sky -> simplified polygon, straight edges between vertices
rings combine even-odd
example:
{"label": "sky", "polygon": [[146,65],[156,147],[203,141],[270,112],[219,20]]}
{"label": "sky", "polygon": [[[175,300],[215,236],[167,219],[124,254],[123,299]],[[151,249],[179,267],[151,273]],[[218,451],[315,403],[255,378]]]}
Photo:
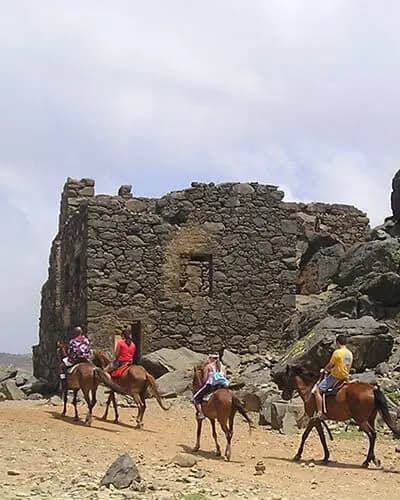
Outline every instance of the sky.
{"label": "sky", "polygon": [[400,61],[399,2],[360,0],[208,0],[134,0],[113,2],[100,0],[71,0],[67,2],[0,0],[0,222],[2,237],[0,248],[0,351],[25,353],[37,342],[41,286],[47,278],[49,246],[56,233],[61,189],[67,177],[90,177],[96,179],[96,192],[114,194],[121,184],[132,184],[135,195],[156,196],[189,186],[191,181],[256,181],[279,185],[286,193],[286,200],[334,202],[352,204],[367,212],[373,226],[381,223],[390,213],[389,199],[392,175],[400,168]]}

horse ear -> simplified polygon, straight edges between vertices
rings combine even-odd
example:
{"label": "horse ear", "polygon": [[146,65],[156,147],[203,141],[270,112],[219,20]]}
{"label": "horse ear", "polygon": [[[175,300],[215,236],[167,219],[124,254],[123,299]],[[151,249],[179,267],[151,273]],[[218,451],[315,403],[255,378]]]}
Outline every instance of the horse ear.
{"label": "horse ear", "polygon": [[288,363],[286,366],[286,375],[288,376],[290,372],[290,366]]}

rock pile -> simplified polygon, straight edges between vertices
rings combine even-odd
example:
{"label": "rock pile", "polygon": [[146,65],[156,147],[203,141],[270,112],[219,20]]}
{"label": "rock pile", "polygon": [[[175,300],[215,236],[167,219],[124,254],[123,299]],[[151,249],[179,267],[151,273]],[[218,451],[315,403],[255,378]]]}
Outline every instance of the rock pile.
{"label": "rock pile", "polygon": [[39,380],[27,371],[8,365],[10,366],[0,366],[0,400],[15,400],[32,399],[30,400],[40,399],[51,391],[48,383],[44,380]]}

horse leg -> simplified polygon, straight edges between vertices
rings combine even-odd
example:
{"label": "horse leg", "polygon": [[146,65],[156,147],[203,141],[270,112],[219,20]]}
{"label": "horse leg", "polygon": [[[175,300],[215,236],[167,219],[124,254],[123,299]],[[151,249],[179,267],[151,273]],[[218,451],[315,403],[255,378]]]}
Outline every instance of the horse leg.
{"label": "horse leg", "polygon": [[316,426],[317,431],[324,451],[324,454],[323,463],[328,463],[329,461],[329,451],[326,440],[323,428],[322,427],[322,423],[319,421]]}
{"label": "horse leg", "polygon": [[88,413],[85,419],[85,425],[86,423],[89,427],[91,425],[92,421],[92,402],[90,396],[90,390],[88,389],[83,390],[82,388],[83,395],[88,407]]}
{"label": "horse leg", "polygon": [[108,413],[110,404],[112,399],[112,392],[110,392],[110,393],[107,400],[106,405],[105,412],[102,418],[102,420],[107,420]]}
{"label": "horse leg", "polygon": [[137,423],[136,428],[139,429],[143,428],[142,417],[143,419],[144,407],[143,402],[139,394],[135,392],[132,392],[131,395],[135,401],[138,407],[138,412],[136,420]]}
{"label": "horse leg", "polygon": [[230,462],[231,454],[231,446],[232,432],[228,426],[227,423],[227,419],[225,416],[225,419],[221,421],[220,419],[219,422],[222,429],[225,434],[227,442],[225,453],[225,459]]}
{"label": "horse leg", "polygon": [[296,461],[300,461],[304,448],[305,443],[311,431],[315,425],[315,419],[310,419],[310,420],[302,436],[301,443],[299,448],[293,460]]}
{"label": "horse leg", "polygon": [[110,397],[111,395],[111,400],[113,404],[114,414],[114,423],[116,423],[116,425],[119,421],[119,418],[117,400],[114,392],[111,392]]}
{"label": "horse leg", "polygon": [[68,394],[68,388],[67,384],[65,384],[63,394],[64,405],[62,415],[65,416],[67,412],[67,408]]}
{"label": "horse leg", "polygon": [[364,421],[360,423],[359,424],[359,428],[364,431],[367,435],[369,440],[369,447],[366,459],[365,460],[362,465],[363,467],[368,468],[369,465],[372,460],[375,463],[374,449],[376,437],[376,431],[370,425],[368,421]]}
{"label": "horse leg", "polygon": [[75,413],[74,419],[75,421],[79,421],[79,418],[77,406],[77,401],[78,389],[74,389],[73,392],[73,402]]}
{"label": "horse leg", "polygon": [[[216,447],[216,455],[217,457],[221,456],[221,451],[220,446],[218,442],[217,437],[216,426],[215,419],[210,419],[210,421],[212,429],[212,435],[214,439]],[[200,421],[201,423],[201,420]]]}
{"label": "horse leg", "polygon": [[373,441],[372,459],[376,467],[380,468],[381,466],[381,461],[377,458],[375,456],[375,451],[374,451],[377,434],[375,429],[375,425],[376,411],[375,414],[371,415],[370,419],[369,420],[369,425],[372,433]]}
{"label": "horse leg", "polygon": [[200,440],[202,427],[203,419],[197,419],[197,428],[196,443],[195,447],[193,449],[194,452],[197,452],[200,448]]}

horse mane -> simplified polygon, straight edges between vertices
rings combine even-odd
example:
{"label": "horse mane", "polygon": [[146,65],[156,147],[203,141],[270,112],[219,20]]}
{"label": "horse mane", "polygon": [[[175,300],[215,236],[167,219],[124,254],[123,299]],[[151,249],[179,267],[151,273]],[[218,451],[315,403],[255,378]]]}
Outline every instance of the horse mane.
{"label": "horse mane", "polygon": [[100,368],[104,368],[112,361],[106,353],[100,351],[96,351],[93,355],[93,359],[92,360],[94,365]]}

